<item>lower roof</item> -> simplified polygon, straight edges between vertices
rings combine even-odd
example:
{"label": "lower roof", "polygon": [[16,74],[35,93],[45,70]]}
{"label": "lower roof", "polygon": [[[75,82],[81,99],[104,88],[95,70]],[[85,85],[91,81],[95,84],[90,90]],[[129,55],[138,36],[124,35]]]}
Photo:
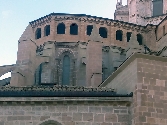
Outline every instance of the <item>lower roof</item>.
{"label": "lower roof", "polygon": [[132,97],[133,95],[133,93],[129,93],[125,95],[117,94],[115,90],[110,88],[100,87],[102,88],[95,88],[76,86],[68,86],[56,85],[50,86],[42,85],[40,86],[33,86],[21,87],[3,86],[0,87],[0,97]]}

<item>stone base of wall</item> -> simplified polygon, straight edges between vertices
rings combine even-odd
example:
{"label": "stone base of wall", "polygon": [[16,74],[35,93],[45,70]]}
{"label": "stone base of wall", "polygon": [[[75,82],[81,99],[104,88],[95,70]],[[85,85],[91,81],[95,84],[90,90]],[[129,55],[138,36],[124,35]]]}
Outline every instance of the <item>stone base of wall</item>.
{"label": "stone base of wall", "polygon": [[6,102],[2,102],[3,98],[0,98],[0,125],[51,125],[49,124],[53,125],[59,123],[62,125],[129,125],[130,123],[130,110],[131,98],[129,97],[111,98],[90,98],[60,98],[62,97],[56,98],[31,98],[27,97],[29,98],[7,98],[3,100]]}

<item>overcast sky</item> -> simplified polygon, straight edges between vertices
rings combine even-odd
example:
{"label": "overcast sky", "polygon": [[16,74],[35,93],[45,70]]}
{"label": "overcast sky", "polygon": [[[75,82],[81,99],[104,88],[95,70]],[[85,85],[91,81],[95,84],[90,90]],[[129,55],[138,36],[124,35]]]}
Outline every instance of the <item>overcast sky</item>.
{"label": "overcast sky", "polygon": [[[58,13],[68,13],[81,14],[85,14],[89,15],[96,16],[113,19],[114,15],[115,8],[117,0],[0,0],[0,66],[5,65],[15,64],[17,59],[17,52],[18,40],[22,34],[29,22],[49,14],[53,12]],[[123,0],[123,4],[125,5],[127,0]]]}

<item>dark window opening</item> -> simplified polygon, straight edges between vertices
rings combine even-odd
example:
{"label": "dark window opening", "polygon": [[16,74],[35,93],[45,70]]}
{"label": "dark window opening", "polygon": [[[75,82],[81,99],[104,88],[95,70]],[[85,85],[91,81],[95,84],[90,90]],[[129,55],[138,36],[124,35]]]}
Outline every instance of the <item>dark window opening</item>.
{"label": "dark window opening", "polygon": [[63,68],[62,81],[62,85],[69,85],[70,83],[70,57],[67,55],[65,55],[63,59]]}
{"label": "dark window opening", "polygon": [[99,33],[102,38],[107,38],[107,29],[104,27],[100,27],[99,29]]}
{"label": "dark window opening", "polygon": [[35,73],[35,85],[40,85],[41,84],[41,80],[42,70],[42,64],[40,64],[37,69]]}
{"label": "dark window opening", "polygon": [[141,34],[137,34],[137,40],[140,46],[141,44],[142,46],[142,35]]}
{"label": "dark window opening", "polygon": [[70,34],[73,35],[78,35],[78,25],[74,23],[70,25]]}
{"label": "dark window opening", "polygon": [[50,34],[50,25],[46,25],[48,26],[45,26],[44,31],[45,36],[51,35]]}
{"label": "dark window opening", "polygon": [[37,28],[35,35],[36,40],[37,39],[41,38],[41,28]]}
{"label": "dark window opening", "polygon": [[104,81],[105,80],[107,76],[106,77],[106,72],[107,68],[105,67],[103,67],[102,70],[102,81]]}
{"label": "dark window opening", "polygon": [[123,33],[121,30],[117,30],[116,33],[116,40],[118,40],[122,41]]}
{"label": "dark window opening", "polygon": [[163,37],[166,33],[165,32],[165,26],[163,26]]}
{"label": "dark window opening", "polygon": [[127,32],[126,37],[127,35],[127,42],[129,42],[131,37],[132,32],[131,34],[131,32]]}
{"label": "dark window opening", "polygon": [[90,37],[93,27],[93,25],[88,25],[87,28],[87,35],[89,35]]}
{"label": "dark window opening", "polygon": [[65,34],[65,24],[64,23],[60,23],[59,25],[58,23],[57,30],[57,34]]}

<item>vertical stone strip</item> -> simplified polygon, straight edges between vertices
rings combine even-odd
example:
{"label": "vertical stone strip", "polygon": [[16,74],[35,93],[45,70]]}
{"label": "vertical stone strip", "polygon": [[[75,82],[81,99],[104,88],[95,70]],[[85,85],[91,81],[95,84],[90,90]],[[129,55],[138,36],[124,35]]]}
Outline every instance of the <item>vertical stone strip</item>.
{"label": "vertical stone strip", "polygon": [[[20,75],[25,75],[26,76],[24,80],[20,80],[25,82],[24,85],[24,86],[28,85],[32,85],[34,82],[34,68],[35,64],[34,61],[33,61],[36,55],[36,47],[37,47],[33,39],[33,31],[31,26],[29,24],[23,34],[19,40],[18,46],[17,61],[17,66],[19,66],[19,69],[16,68],[17,70],[22,72],[23,73]],[[13,82],[16,80],[12,80],[12,81],[11,84],[13,86],[22,86],[20,85],[24,83],[19,83]],[[12,79],[14,78],[14,79],[19,79],[13,77],[17,77],[17,75],[15,74],[12,75]],[[19,73],[18,75],[20,76],[19,74],[22,73],[20,72]],[[19,82],[18,80],[17,82]]]}
{"label": "vertical stone strip", "polygon": [[[101,37],[99,35],[98,30],[94,24],[93,29],[93,30],[90,37],[90,40],[87,45],[87,51],[86,58],[87,56],[86,69],[86,80],[87,86],[92,86],[97,87],[102,81],[102,46]],[[92,81],[91,79],[92,77]]]}

